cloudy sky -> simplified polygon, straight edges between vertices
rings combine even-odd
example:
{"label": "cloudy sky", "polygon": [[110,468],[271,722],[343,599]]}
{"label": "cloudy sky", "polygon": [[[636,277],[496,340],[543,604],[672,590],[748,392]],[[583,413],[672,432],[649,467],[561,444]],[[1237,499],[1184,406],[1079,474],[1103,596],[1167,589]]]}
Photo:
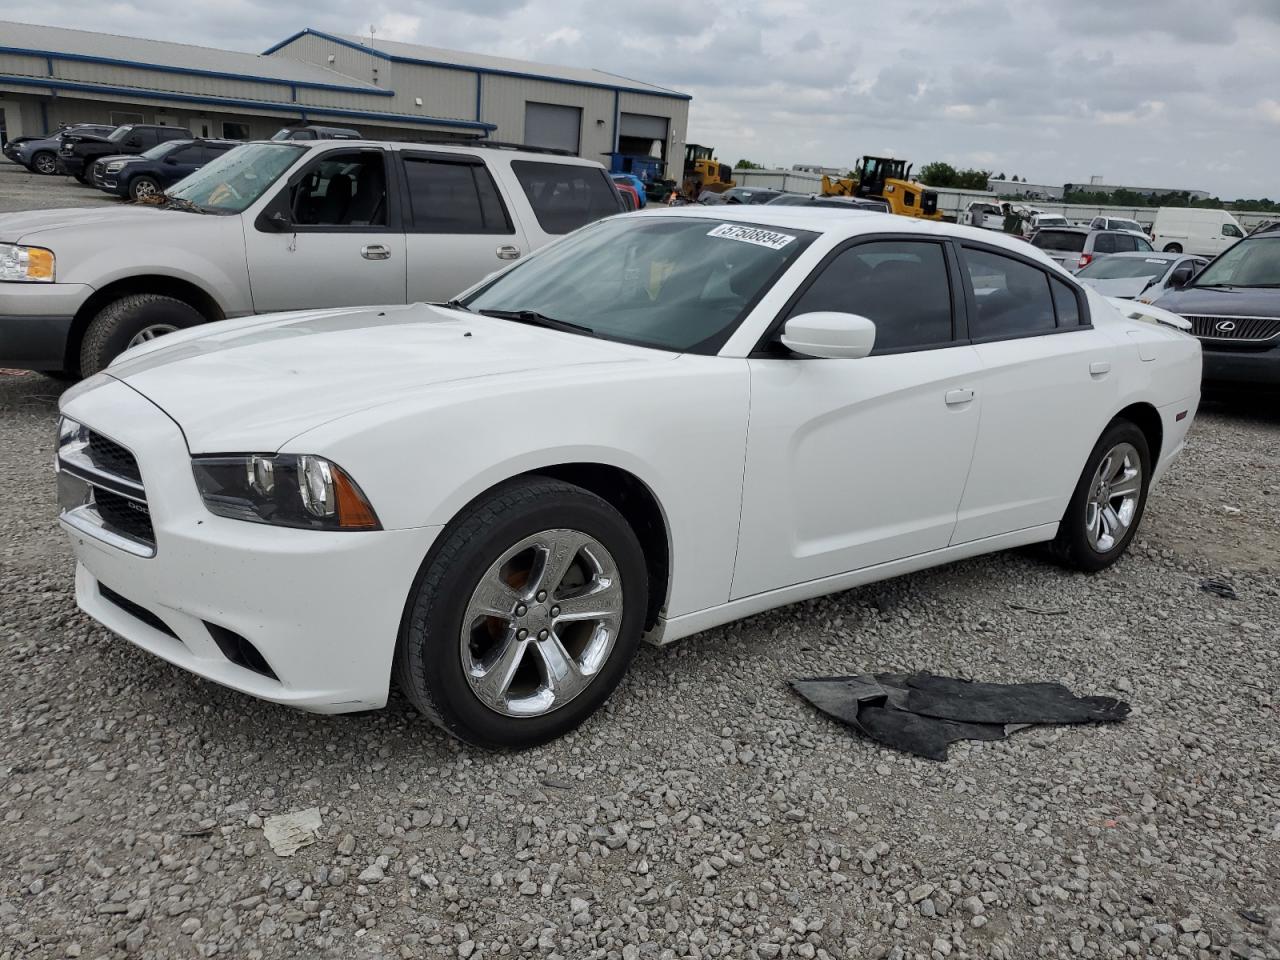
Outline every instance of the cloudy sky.
{"label": "cloudy sky", "polygon": [[1100,175],[1108,182],[1208,190],[1225,198],[1280,196],[1280,0],[853,0],[740,0],[730,4],[651,0],[629,6],[577,0],[370,0],[187,0],[176,17],[172,0],[47,0],[22,12],[36,22],[257,51],[303,27],[364,35],[374,23],[379,37],[603,69],[693,94],[688,140],[715,146],[722,162],[744,157],[773,166],[804,162],[847,167],[861,154],[892,154],[920,164],[936,159],[1058,185]]}

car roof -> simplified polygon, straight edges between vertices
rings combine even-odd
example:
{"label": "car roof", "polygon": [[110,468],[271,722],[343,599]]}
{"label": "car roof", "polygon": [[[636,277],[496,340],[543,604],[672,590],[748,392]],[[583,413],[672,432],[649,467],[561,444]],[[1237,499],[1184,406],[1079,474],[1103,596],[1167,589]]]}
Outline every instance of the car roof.
{"label": "car roof", "polygon": [[1111,257],[1128,258],[1158,259],[1170,262],[1185,258],[1197,258],[1193,255],[1182,253],[1169,253],[1158,251],[1125,251],[1107,255]]}
{"label": "car roof", "polygon": [[454,143],[396,141],[383,139],[273,140],[268,138],[245,142],[271,144],[303,148],[310,151],[332,148],[346,150],[364,148],[396,150],[419,150],[440,153],[453,153],[473,156],[477,151],[498,153],[516,159],[587,166],[602,168],[601,164],[596,161],[565,154],[513,149],[486,144],[482,141]]}
{"label": "car roof", "polygon": [[1090,233],[1113,232],[1121,232],[1119,231],[1110,231],[1096,230],[1086,227],[1071,225],[1066,226],[1055,226],[1044,228],[1044,232],[1067,232],[1087,234]]}
{"label": "car roof", "polygon": [[713,207],[694,205],[676,207],[656,206],[627,216],[665,216],[700,219],[717,222],[742,223],[777,229],[800,229],[843,238],[875,233],[918,234],[925,237],[947,237],[980,242],[989,246],[1004,247],[1017,254],[1057,266],[1038,249],[1019,237],[955,223],[927,220],[868,210],[862,216],[849,217],[846,211],[828,207],[763,204],[759,205],[717,205]]}

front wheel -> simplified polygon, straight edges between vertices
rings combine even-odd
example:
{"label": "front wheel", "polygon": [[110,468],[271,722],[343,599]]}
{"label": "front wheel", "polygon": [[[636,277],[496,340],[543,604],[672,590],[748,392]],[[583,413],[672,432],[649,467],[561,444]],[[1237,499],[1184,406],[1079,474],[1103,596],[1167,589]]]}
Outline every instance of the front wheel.
{"label": "front wheel", "polygon": [[1151,474],[1150,454],[1145,434],[1129,420],[1115,420],[1104,432],[1088,458],[1051,547],[1052,552],[1066,565],[1088,572],[1097,572],[1113,564],[1125,551],[1135,535],[1144,512]]}
{"label": "front wheel", "polygon": [[158,182],[150,176],[138,176],[129,184],[129,195],[135,201],[140,201],[155,196],[161,192]]}
{"label": "front wheel", "polygon": [[80,373],[87,377],[101,370],[125,350],[169,333],[205,322],[205,317],[191,305],[171,297],[154,294],[135,294],[120,298],[104,308],[89,324],[80,348]]}
{"label": "front wheel", "polygon": [[52,175],[56,173],[57,168],[55,155],[48,151],[42,151],[35,154],[32,158],[31,165],[31,169],[42,175]]}
{"label": "front wheel", "polygon": [[524,748],[551,740],[577,727],[605,701],[620,681],[636,651],[644,624],[648,595],[647,572],[641,547],[630,525],[609,503],[582,488],[546,477],[531,477],[500,487],[469,506],[444,532],[417,578],[409,598],[397,648],[395,670],[398,685],[418,710],[453,736],[484,747]]}
{"label": "front wheel", "polygon": [[1163,252],[1169,253],[1180,254],[1182,253],[1183,249],[1181,245],[1176,243],[1169,243],[1163,248]]}

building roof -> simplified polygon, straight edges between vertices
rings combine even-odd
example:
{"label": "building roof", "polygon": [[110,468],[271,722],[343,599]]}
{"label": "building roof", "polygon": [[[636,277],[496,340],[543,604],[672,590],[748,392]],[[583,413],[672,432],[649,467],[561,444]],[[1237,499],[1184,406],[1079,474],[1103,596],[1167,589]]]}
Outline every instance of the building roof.
{"label": "building roof", "polygon": [[543,64],[473,52],[452,50],[402,42],[377,39],[372,45],[367,38],[337,34],[307,28],[267,49],[264,53],[271,54],[299,38],[309,34],[370,53],[392,61],[415,63],[528,79],[542,79],[682,99],[692,99],[688,94],[596,69]]}
{"label": "building roof", "polygon": [[49,26],[0,21],[0,53],[35,55],[167,72],[200,75],[386,95],[391,93],[375,85],[318,65],[288,58]]}

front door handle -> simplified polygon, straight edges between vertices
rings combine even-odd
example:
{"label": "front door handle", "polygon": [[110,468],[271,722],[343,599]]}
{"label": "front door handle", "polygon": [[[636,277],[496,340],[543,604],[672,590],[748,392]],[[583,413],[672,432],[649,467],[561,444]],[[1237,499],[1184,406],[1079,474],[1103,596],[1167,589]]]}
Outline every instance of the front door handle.
{"label": "front door handle", "polygon": [[1095,361],[1091,363],[1089,368],[1091,376],[1098,378],[1102,377],[1109,373],[1111,369],[1111,363],[1108,361]]}
{"label": "front door handle", "polygon": [[364,245],[361,250],[361,256],[368,260],[388,260],[391,256],[391,252],[386,246],[379,244]]}
{"label": "front door handle", "polygon": [[522,255],[519,246],[507,244],[509,245],[502,245],[496,248],[496,255],[499,259],[506,260],[516,260]]}
{"label": "front door handle", "polygon": [[945,395],[945,403],[952,406],[965,404],[973,400],[976,392],[970,388],[959,388],[948,391]]}

